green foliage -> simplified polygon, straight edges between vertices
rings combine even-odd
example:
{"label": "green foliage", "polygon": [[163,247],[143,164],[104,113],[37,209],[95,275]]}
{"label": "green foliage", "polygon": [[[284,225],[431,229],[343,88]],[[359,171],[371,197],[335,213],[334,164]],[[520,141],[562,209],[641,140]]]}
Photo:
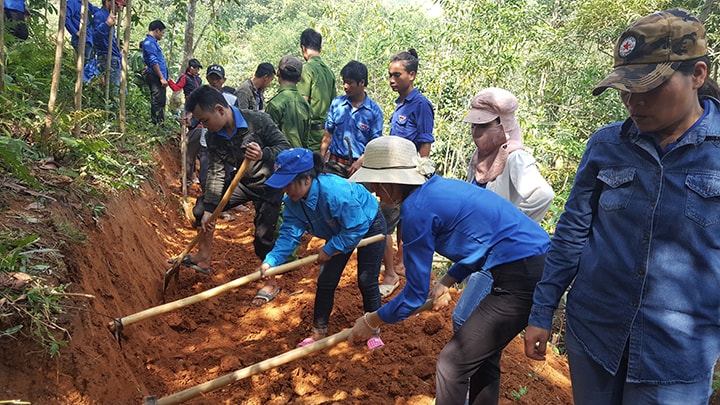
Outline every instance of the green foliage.
{"label": "green foliage", "polygon": [[31,275],[29,283],[30,288],[25,287],[13,288],[0,285],[0,302],[4,302],[0,309],[0,336],[12,336],[18,334],[27,326],[29,332],[45,349],[53,357],[62,346],[68,343],[61,338],[68,332],[56,323],[58,314],[63,312],[60,303],[61,297],[58,292],[62,293],[67,286],[51,287],[43,285],[43,279],[41,275],[47,271],[49,266],[41,261],[44,254],[56,253],[55,249],[40,248],[30,249],[39,239],[39,235],[30,235],[18,238],[11,235],[0,235],[0,276],[21,273]]}
{"label": "green foliage", "polygon": [[517,401],[525,395],[527,394],[528,390],[528,388],[524,386],[520,386],[517,390],[512,390],[510,393],[511,397],[513,401]]}
{"label": "green foliage", "polygon": [[[484,87],[497,86],[510,90],[520,99],[518,118],[527,148],[533,152],[542,173],[556,191],[556,199],[543,225],[551,234],[561,213],[588,138],[602,125],[625,118],[626,112],[613,90],[593,98],[590,90],[611,69],[613,44],[620,32],[633,20],[652,11],[680,5],[701,14],[706,0],[635,0],[501,1],[481,0],[397,1],[379,2],[370,0],[313,2],[297,0],[267,1],[263,0],[233,1],[212,0],[198,3],[195,21],[195,56],[205,65],[223,63],[231,87],[253,74],[258,63],[268,61],[276,65],[283,54],[300,55],[299,36],[302,30],[311,26],[323,34],[323,59],[336,74],[350,59],[364,62],[369,70],[368,94],[381,105],[387,121],[394,108],[395,95],[387,84],[387,66],[392,54],[415,47],[421,59],[415,86],[435,105],[435,140],[431,156],[442,176],[465,178],[467,162],[474,148],[468,125],[462,122],[471,98]],[[147,87],[138,73],[131,73],[127,91],[127,132],[119,134],[117,106],[105,107],[104,88],[96,79],[84,86],[83,111],[72,112],[75,74],[72,49],[66,47],[51,138],[43,137],[45,111],[54,59],[55,4],[33,0],[29,1],[31,37],[27,42],[11,42],[6,49],[6,90],[0,94],[0,167],[36,187],[26,161],[52,155],[87,193],[103,194],[113,188],[138,187],[152,163],[152,145],[169,141],[175,135],[150,124]],[[187,0],[162,0],[133,3],[132,48],[145,37],[149,21],[162,19],[168,27],[161,43],[173,78],[180,75],[187,8]],[[710,46],[717,47],[720,24],[719,13],[708,12],[706,24]],[[54,223],[76,241],[84,240],[84,234],[69,223]],[[140,66],[137,49],[130,61],[136,72]],[[19,328],[0,329],[0,334],[18,334]],[[19,264],[28,257],[16,255],[8,260]],[[448,263],[437,264],[438,275],[447,270]],[[92,206],[93,216],[102,212],[101,206]],[[77,124],[81,134],[72,135]],[[343,93],[338,76],[338,93]]]}
{"label": "green foliage", "polygon": [[32,150],[24,141],[6,136],[0,136],[0,166],[10,171],[10,173],[23,180],[34,187],[40,186],[37,181],[30,172],[23,162],[23,156],[35,154]]}

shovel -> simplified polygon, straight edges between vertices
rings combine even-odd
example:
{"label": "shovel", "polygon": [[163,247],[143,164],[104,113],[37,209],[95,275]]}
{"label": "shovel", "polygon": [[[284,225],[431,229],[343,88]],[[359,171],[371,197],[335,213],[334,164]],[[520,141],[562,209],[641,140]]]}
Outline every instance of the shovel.
{"label": "shovel", "polygon": [[[346,340],[350,336],[351,329],[346,329],[341,332],[327,337],[305,346],[294,349],[274,357],[214,379],[163,398],[158,399],[154,396],[149,396],[145,398],[145,405],[168,405],[181,403],[254,375],[280,366],[313,353],[336,345]],[[433,304],[433,299],[428,299],[424,304],[413,312],[411,316],[432,308]]]}
{"label": "shovel", "polygon": [[[245,172],[249,164],[249,159],[245,159],[236,173],[230,185],[225,192],[220,202],[212,214],[208,221],[210,222],[215,221],[222,212],[224,208],[227,204],[233,192],[239,183]],[[179,275],[179,270],[182,260],[193,248],[199,241],[202,236],[202,230],[200,230],[180,255],[175,258],[172,267],[166,271],[164,279],[163,290],[162,289],[163,299],[166,290],[172,277],[175,276],[176,282]]]}
{"label": "shovel", "polygon": [[181,130],[181,144],[182,166],[182,193],[183,195],[182,204],[186,219],[190,221],[194,221],[193,207],[187,199],[187,180],[188,176],[187,169],[187,128],[181,120],[180,124]]}

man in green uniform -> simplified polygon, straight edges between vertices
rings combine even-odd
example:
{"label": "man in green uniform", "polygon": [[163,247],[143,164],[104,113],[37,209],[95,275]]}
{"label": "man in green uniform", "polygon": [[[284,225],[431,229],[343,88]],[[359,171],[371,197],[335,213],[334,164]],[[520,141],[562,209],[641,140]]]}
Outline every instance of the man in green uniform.
{"label": "man in green uniform", "polygon": [[291,55],[285,55],[280,60],[277,73],[280,88],[278,92],[267,104],[266,113],[270,115],[275,123],[293,147],[308,148],[308,139],[310,128],[310,120],[312,113],[310,106],[298,90],[296,85],[300,80],[302,72],[302,63],[299,58]]}
{"label": "man in green uniform", "polygon": [[298,89],[308,102],[312,111],[310,131],[307,148],[319,152],[325,127],[325,119],[332,100],[336,97],[335,78],[333,73],[321,59],[320,55],[322,42],[321,34],[309,28],[302,32],[300,39],[303,58],[307,61],[304,66],[301,80],[297,85]]}

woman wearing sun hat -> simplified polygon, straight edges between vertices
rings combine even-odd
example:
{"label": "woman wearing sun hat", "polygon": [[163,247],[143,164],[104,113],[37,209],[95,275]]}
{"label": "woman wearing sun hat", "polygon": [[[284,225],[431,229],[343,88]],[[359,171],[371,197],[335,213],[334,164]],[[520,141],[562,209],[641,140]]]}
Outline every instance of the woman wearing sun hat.
{"label": "woman wearing sun hat", "polygon": [[[554,193],[552,188],[539,172],[535,159],[529,151],[525,150],[520,128],[515,116],[518,106],[518,100],[512,93],[502,88],[490,87],[482,90],[473,98],[470,110],[463,121],[471,125],[471,135],[476,148],[471,157],[466,181],[494,192],[510,202],[537,223],[541,223],[554,199]],[[457,331],[484,296],[489,293],[492,285],[492,276],[487,271],[474,273],[465,281],[465,286],[453,312],[453,330]]]}
{"label": "woman wearing sun hat", "polygon": [[[334,293],[347,262],[355,247],[361,239],[385,233],[386,226],[384,218],[379,210],[377,200],[363,185],[350,183],[345,179],[333,174],[324,174],[322,170],[324,163],[320,154],[301,148],[294,148],[280,152],[275,161],[275,172],[264,184],[285,191],[283,218],[278,237],[271,252],[267,254],[259,270],[262,274],[271,267],[283,264],[300,242],[303,233],[307,232],[327,241],[319,251],[317,260],[320,265],[314,308],[312,335],[300,342],[297,346],[304,346],[327,336],[330,315],[334,304]],[[363,298],[364,311],[373,311],[381,306],[381,298],[378,286],[378,277],[385,244],[384,240],[357,249],[357,267],[358,287]],[[382,345],[382,341],[377,336],[380,330],[374,330],[367,345],[372,348]],[[268,279],[267,285],[275,284],[275,279]]]}
{"label": "woman wearing sun hat", "polygon": [[434,169],[427,158],[420,158],[413,142],[399,137],[390,136],[374,139],[368,143],[362,167],[349,180],[364,183],[385,203],[401,204],[400,219],[404,225],[402,236],[404,245],[403,260],[406,270],[406,284],[398,295],[375,312],[367,313],[356,321],[349,337],[351,341],[366,339],[383,323],[394,323],[404,320],[428,298],[433,256],[436,252],[455,262],[429,295],[435,299],[434,308],[439,308],[449,303],[446,293],[449,287],[472,273],[487,269],[494,277],[493,293],[486,297],[441,352],[437,366],[437,404],[462,404],[465,400],[470,377],[471,401],[497,402],[499,393],[500,359],[503,348],[525,327],[532,300],[532,292],[541,275],[545,253],[549,245],[549,237],[541,227],[497,194],[465,182],[432,175]]}
{"label": "woman wearing sun hat", "polygon": [[601,128],[589,139],[564,211],[557,225],[542,279],[538,284],[525,338],[525,355],[540,360],[544,358],[555,308],[572,281],[566,304],[567,331],[565,338],[570,367],[575,404],[708,404],[714,368],[720,352],[720,101],[701,95],[708,84],[709,63],[705,28],[696,18],[684,10],[672,9],[641,17],[621,34],[614,51],[614,69],[592,92],[597,96],[607,88],[617,89],[630,118]]}

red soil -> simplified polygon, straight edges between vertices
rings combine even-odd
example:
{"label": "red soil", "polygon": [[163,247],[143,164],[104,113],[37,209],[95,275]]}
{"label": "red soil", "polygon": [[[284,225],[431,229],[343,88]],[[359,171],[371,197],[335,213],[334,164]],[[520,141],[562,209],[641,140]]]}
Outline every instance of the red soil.
{"label": "red soil", "polygon": [[[248,305],[258,289],[256,282],[190,306],[124,327],[125,339],[120,349],[107,327],[114,317],[124,317],[163,303],[161,293],[167,258],[179,254],[195,234],[182,212],[175,150],[160,150],[154,181],[145,183],[140,191],[110,195],[104,203],[108,213],[97,222],[77,220],[77,204],[68,203],[73,197],[66,193],[48,206],[47,217],[64,216],[89,235],[86,243],[63,248],[68,268],[63,282],[73,282],[69,291],[93,294],[95,299],[76,298],[62,321],[71,334],[70,344],[51,360],[38,346],[25,339],[0,338],[0,379],[3,383],[0,399],[20,399],[37,404],[142,404],[147,396],[162,398],[292,350],[310,331],[317,265],[307,265],[282,276],[279,282],[283,290],[273,302],[259,308]],[[238,381],[187,402],[193,404],[321,404],[325,403],[402,404],[433,404],[436,356],[451,336],[451,305],[438,312],[427,311],[399,324],[383,326],[382,337],[386,346],[371,352],[364,346],[343,343]],[[550,354],[546,362],[532,362],[522,353],[522,340],[518,337],[506,348],[502,361],[501,404],[568,404],[572,403],[567,364],[564,358]],[[259,263],[252,250],[252,204],[249,211],[235,215],[235,221],[219,221],[214,240],[213,275],[206,276],[182,267],[179,282],[170,284],[167,302],[196,294],[255,271]],[[362,313],[361,299],[356,286],[356,264],[352,258],[338,288],[329,334],[335,334],[350,326]],[[310,255],[322,242],[312,240],[300,256]],[[24,204],[9,204],[8,210],[22,211]],[[20,226],[20,222],[9,218],[9,227]],[[196,193],[200,190],[194,185],[190,192]],[[453,292],[453,302],[460,294]]]}

